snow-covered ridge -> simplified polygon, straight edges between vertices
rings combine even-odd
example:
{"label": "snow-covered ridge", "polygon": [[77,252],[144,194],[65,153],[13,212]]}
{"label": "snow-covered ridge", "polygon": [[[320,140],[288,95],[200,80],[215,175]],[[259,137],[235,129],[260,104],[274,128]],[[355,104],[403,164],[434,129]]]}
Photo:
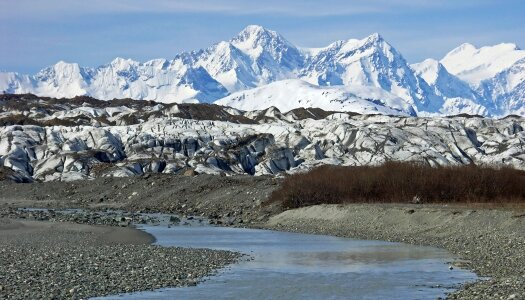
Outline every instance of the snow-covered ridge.
{"label": "snow-covered ridge", "polygon": [[508,165],[525,170],[524,130],[525,118],[511,117],[497,120],[477,117],[435,117],[431,118],[375,115],[358,115],[354,113],[330,112],[317,109],[297,109],[283,113],[274,107],[258,111],[244,111],[210,104],[166,104],[144,101],[123,100],[101,101],[86,97],[70,99],[43,99],[29,95],[20,96],[0,95],[0,175],[19,180],[71,180],[107,176],[133,176],[148,173],[182,173],[190,167],[200,173],[248,174],[259,175],[306,170],[323,164],[354,165],[380,164],[386,161],[421,161],[433,165],[452,165],[469,164]]}
{"label": "snow-covered ridge", "polygon": [[0,73],[0,91],[7,93],[32,93],[40,96],[67,97],[86,95],[101,99],[127,98],[168,103],[198,102],[227,104],[238,108],[263,109],[272,106],[289,109],[307,106],[346,111],[425,116],[467,114],[497,117],[510,114],[525,115],[525,73],[524,69],[525,53],[514,44],[506,44],[477,48],[470,44],[464,44],[450,52],[441,61],[427,60],[418,64],[409,65],[401,54],[377,32],[365,38],[337,41],[325,47],[312,49],[297,47],[277,32],[255,25],[250,25],[228,41],[222,41],[203,50],[176,54],[172,60],[156,59],[142,63],[119,57],[107,64],[96,68],[82,67],[74,63],[60,62],[33,75],[25,75],[14,73]]}
{"label": "snow-covered ridge", "polygon": [[453,74],[473,85],[478,85],[484,80],[492,78],[497,74],[509,68],[520,59],[525,58],[525,51],[520,49],[517,45],[510,43],[504,43],[497,45],[478,48],[471,44],[465,43],[449,52],[440,62]]}

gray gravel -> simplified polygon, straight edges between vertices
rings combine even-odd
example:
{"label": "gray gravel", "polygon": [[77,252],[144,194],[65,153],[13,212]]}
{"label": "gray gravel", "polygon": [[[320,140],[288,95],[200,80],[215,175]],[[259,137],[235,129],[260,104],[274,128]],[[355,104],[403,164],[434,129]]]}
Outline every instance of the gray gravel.
{"label": "gray gravel", "polygon": [[146,244],[152,239],[143,237],[127,239],[121,235],[128,235],[132,229],[124,228],[112,228],[91,226],[63,223],[39,222],[24,222],[2,219],[0,223],[0,299],[84,299],[88,297],[179,286],[194,285],[205,276],[212,275],[219,269],[238,260],[240,255],[232,252],[203,249],[165,248]]}
{"label": "gray gravel", "polygon": [[270,207],[261,208],[260,203],[266,200],[270,193],[279,186],[280,179],[264,176],[238,176],[224,177],[211,175],[185,176],[158,174],[126,178],[97,178],[93,180],[66,182],[51,182],[20,184],[0,180],[0,207],[61,208],[85,208],[97,211],[108,209],[135,212],[154,212],[175,213],[181,215],[203,216],[209,219],[212,223],[229,225],[244,224],[265,220],[275,211]]}
{"label": "gray gravel", "polygon": [[0,218],[5,218],[35,221],[66,222],[81,224],[127,227],[131,227],[137,224],[145,224],[154,225],[163,222],[168,223],[164,225],[176,225],[180,223],[181,219],[175,215],[171,215],[168,220],[164,220],[168,216],[153,215],[149,215],[138,212],[130,213],[132,212],[105,210],[107,211],[95,211],[84,209],[43,209],[5,208],[0,208]]}
{"label": "gray gravel", "polygon": [[[352,205],[350,209],[339,207],[323,218],[323,211],[316,212],[317,219],[287,217],[263,227],[281,230],[328,234],[354,238],[375,239],[441,247],[466,260],[462,263],[456,263],[474,271],[481,276],[492,277],[488,280],[466,285],[459,291],[450,295],[450,299],[525,299],[525,211],[502,211],[483,208],[416,205],[391,205],[372,204],[368,205]],[[63,208],[81,207],[89,210],[118,209],[133,211],[176,213],[182,215],[199,215],[211,218],[211,223],[239,226],[257,226],[264,223],[268,217],[277,213],[278,209],[274,207],[260,207],[260,203],[278,186],[279,180],[263,177],[226,177],[203,175],[193,177],[156,175],[136,178],[100,178],[91,181],[75,182],[58,182],[23,184],[0,182],[0,208],[0,216],[12,214],[14,210],[8,207],[40,207]],[[110,218],[99,217],[93,210],[91,215],[80,216],[76,219],[64,220],[70,222],[118,226],[127,225]],[[30,219],[46,218],[53,220],[52,216],[33,215],[23,214]],[[134,218],[132,213],[113,217],[117,217]],[[64,221],[62,217],[55,215],[56,221]]]}
{"label": "gray gravel", "polygon": [[[279,185],[273,178],[243,176],[227,177],[200,175],[192,177],[182,176],[149,175],[144,177],[122,178],[99,178],[87,181],[17,184],[0,180],[0,217],[45,221],[40,223],[69,226],[73,223],[111,226],[115,228],[129,226],[133,223],[155,223],[153,219],[141,217],[140,212],[160,212],[180,215],[183,223],[186,217],[197,215],[211,218],[212,223],[229,225],[256,222],[268,217],[269,213],[259,211],[259,204]],[[11,297],[14,293],[19,298],[50,298],[51,293],[37,297],[43,290],[52,291],[61,298],[69,298],[68,291],[76,286],[81,286],[74,298],[83,298],[87,295],[104,295],[122,292],[151,289],[160,286],[177,286],[194,283],[194,279],[235,261],[238,256],[229,252],[205,250],[167,249],[145,245],[84,245],[85,237],[70,237],[63,232],[49,235],[50,241],[39,241],[40,235],[23,235],[24,244],[18,247],[8,240],[4,232],[0,232],[0,246],[7,250],[2,255],[6,255],[20,248],[27,252],[16,264],[19,269],[26,265],[30,267],[25,275],[37,271],[38,278],[47,278],[41,283],[24,284],[25,276],[18,270],[19,278],[5,277],[11,271],[3,266],[12,257],[0,256],[0,299],[5,298],[8,290]],[[89,256],[103,260],[106,255],[117,253],[127,253],[134,256],[136,260],[121,256],[112,259],[104,274],[116,273],[109,280],[101,276],[86,277],[84,284],[72,284],[60,276],[67,266],[61,265],[52,269],[53,263],[65,262],[74,258],[62,256],[53,260],[43,260],[46,264],[33,266],[31,256],[53,251]],[[152,264],[152,268],[140,271],[142,281],[134,279],[130,274],[137,271],[132,266],[143,267]],[[86,212],[71,214],[62,214],[59,209],[82,208]],[[18,211],[22,207],[52,209],[48,212],[28,211]],[[128,211],[134,213],[99,213],[107,209]],[[173,264],[165,264],[160,253],[170,258]],[[27,297],[23,287],[27,287],[34,297]],[[87,260],[83,268],[92,268]],[[63,235],[69,239],[57,242]],[[131,270],[126,265],[126,261],[131,261]],[[178,218],[173,218],[172,223],[178,223]],[[201,253],[210,259],[201,259]],[[192,278],[186,278],[186,274],[192,274]],[[85,275],[88,271],[79,272]],[[99,282],[106,285],[98,286]]]}

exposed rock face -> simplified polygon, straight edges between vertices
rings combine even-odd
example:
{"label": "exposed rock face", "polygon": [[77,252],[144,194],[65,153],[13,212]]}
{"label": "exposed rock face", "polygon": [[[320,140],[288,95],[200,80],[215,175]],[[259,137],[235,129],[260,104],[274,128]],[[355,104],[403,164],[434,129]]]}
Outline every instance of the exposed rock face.
{"label": "exposed rock face", "polygon": [[22,104],[13,107],[11,100],[4,96],[0,120],[13,119],[14,115],[24,117],[22,124],[39,124],[35,125],[9,125],[17,122],[5,123],[0,129],[0,164],[4,177],[19,181],[36,180],[71,180],[107,176],[133,176],[148,173],[182,173],[190,168],[197,173],[222,174],[244,174],[261,175],[304,170],[323,164],[360,165],[379,164],[389,160],[406,161],[423,161],[433,165],[483,164],[508,165],[525,170],[524,130],[525,118],[511,117],[499,120],[468,116],[448,118],[421,118],[333,113],[318,110],[282,113],[276,109],[247,112],[207,105],[178,106],[174,105],[165,106],[152,102],[148,104],[124,103],[120,100],[103,104],[92,99],[82,104],[73,101],[50,99],[28,99]]}

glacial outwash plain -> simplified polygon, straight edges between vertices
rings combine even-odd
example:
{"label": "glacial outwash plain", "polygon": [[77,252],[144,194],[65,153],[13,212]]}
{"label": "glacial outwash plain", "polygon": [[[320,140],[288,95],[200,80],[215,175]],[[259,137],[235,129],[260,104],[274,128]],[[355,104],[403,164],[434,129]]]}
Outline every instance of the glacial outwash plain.
{"label": "glacial outwash plain", "polygon": [[[120,58],[94,69],[62,61],[33,75],[10,72],[0,72],[0,299],[87,299],[95,297],[148,298],[149,292],[169,300],[181,290],[199,300],[207,289],[220,286],[250,268],[264,270],[267,256],[292,269],[271,278],[284,291],[278,298],[296,298],[310,284],[300,283],[303,270],[315,274],[316,262],[337,261],[314,281],[323,287],[323,282],[337,277],[347,289],[357,282],[343,276],[366,274],[367,266],[417,279],[430,277],[429,282],[403,282],[388,295],[395,299],[525,299],[525,51],[510,43],[479,47],[464,43],[438,60],[430,59],[410,65],[399,51],[377,33],[364,38],[337,41],[323,48],[299,48],[275,31],[251,24],[231,39],[200,50],[179,53],[172,60],[158,59],[142,62]],[[346,252],[334,246],[353,242],[378,251],[382,256],[376,257],[366,251]],[[238,299],[231,290],[213,293],[218,299]],[[288,233],[284,251],[271,237]],[[184,245],[181,241],[206,239],[205,247]],[[310,249],[294,249],[293,241],[301,241]],[[239,247],[228,246],[237,237],[245,238]],[[253,299],[266,299],[276,294],[253,294]],[[370,293],[385,284],[370,282]],[[317,238],[331,245],[307,243]],[[277,254],[259,252],[271,246]],[[351,299],[351,294],[332,298]],[[252,292],[252,285],[239,288]]]}
{"label": "glacial outwash plain", "polygon": [[[523,160],[524,120],[517,116],[495,119],[464,115],[452,117],[424,118],[331,112],[320,109],[298,109],[283,113],[274,108],[249,112],[208,104],[168,104],[129,100],[102,101],[87,97],[68,99],[45,98],[32,95],[3,95],[0,138],[2,167],[1,196],[1,293],[6,298],[79,298],[194,284],[223,266],[248,258],[237,253],[213,250],[150,246],[152,237],[128,227],[158,222],[147,213],[172,214],[171,226],[190,221],[194,216],[206,218],[212,225],[270,229],[364,239],[374,239],[432,246],[446,249],[459,258],[450,265],[472,270],[480,276],[480,281],[467,284],[447,296],[452,299],[519,299],[524,296],[525,242],[525,209],[523,205]],[[312,187],[327,191],[326,204],[309,194],[311,190],[289,181],[317,167],[335,165],[360,167],[387,166],[393,161],[416,161],[430,168],[472,168],[482,173],[493,168],[509,171],[511,175],[491,174],[473,178],[491,189],[470,190],[461,184],[442,178],[443,200],[426,196],[423,188],[413,192],[406,190],[399,200],[379,200],[365,197],[349,198],[342,192],[339,201],[331,200],[333,187],[312,177],[304,179]],[[284,203],[294,192],[315,202],[288,208]],[[461,187],[470,198],[466,202],[454,198],[454,187]],[[503,199],[506,192],[512,192],[512,199]],[[371,185],[368,191],[384,191]],[[385,178],[389,171],[372,178]]]}

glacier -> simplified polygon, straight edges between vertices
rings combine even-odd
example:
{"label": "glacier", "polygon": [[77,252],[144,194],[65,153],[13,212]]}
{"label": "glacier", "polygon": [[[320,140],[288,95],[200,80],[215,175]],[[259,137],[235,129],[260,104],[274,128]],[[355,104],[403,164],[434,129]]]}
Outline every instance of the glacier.
{"label": "glacier", "polygon": [[[375,165],[390,161],[418,161],[434,166],[466,165],[510,166],[525,170],[525,118],[514,116],[496,119],[477,116],[433,117],[416,117],[400,113],[396,115],[371,114],[358,114],[354,112],[326,111],[316,108],[299,108],[283,113],[276,107],[247,111],[211,104],[169,104],[150,101],[120,100],[101,101],[88,97],[77,97],[69,99],[44,98],[32,95],[0,95],[0,178],[8,178],[18,181],[65,181],[109,176],[126,177],[152,173],[181,174],[190,168],[199,173],[231,175],[239,174],[260,175],[273,175],[305,171],[320,165]],[[290,85],[305,84],[301,81],[291,81]],[[317,93],[318,87],[306,85]]]}

